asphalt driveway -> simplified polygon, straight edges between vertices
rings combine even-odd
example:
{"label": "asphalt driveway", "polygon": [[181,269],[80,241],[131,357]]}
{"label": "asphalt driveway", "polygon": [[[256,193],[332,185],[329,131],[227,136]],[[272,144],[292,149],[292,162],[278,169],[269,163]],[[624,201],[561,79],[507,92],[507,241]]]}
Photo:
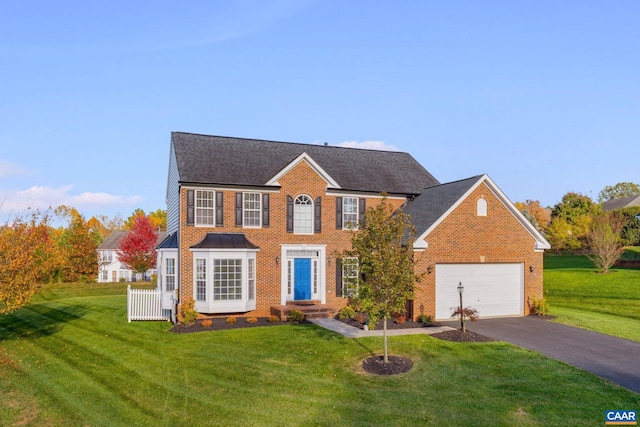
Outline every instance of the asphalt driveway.
{"label": "asphalt driveway", "polygon": [[[479,320],[475,322],[467,322],[467,329],[491,338],[512,343],[548,356],[585,370],[636,392],[640,394],[640,343],[593,332],[556,323],[534,316],[515,318],[502,318]],[[459,327],[459,322],[442,322],[448,326]]]}

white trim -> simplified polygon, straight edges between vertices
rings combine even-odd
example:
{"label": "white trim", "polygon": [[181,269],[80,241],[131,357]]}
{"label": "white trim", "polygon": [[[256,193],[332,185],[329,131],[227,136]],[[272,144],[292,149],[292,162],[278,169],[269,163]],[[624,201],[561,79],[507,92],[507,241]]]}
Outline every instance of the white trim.
{"label": "white trim", "polygon": [[328,188],[334,188],[339,189],[341,188],[335,180],[323,169],[305,152],[304,152],[291,162],[264,185],[280,185],[278,181],[280,179],[289,172],[296,166],[300,163],[304,161],[327,183]]}
{"label": "white trim", "polygon": [[[257,191],[244,191],[240,194],[242,194],[242,228],[249,229],[255,229],[262,228],[262,213],[263,209],[262,202],[262,193]],[[246,209],[245,204],[246,200],[245,198],[247,194],[258,195],[258,200],[259,208],[257,209],[259,225],[246,225],[245,223],[246,219],[245,214],[248,212],[256,212],[256,210],[250,210]]]}
{"label": "white trim", "polygon": [[[312,283],[312,299],[319,299],[322,304],[326,304],[326,283],[327,263],[326,244],[281,244],[280,262],[281,276],[281,305],[285,305],[288,300],[292,300],[293,296],[288,294],[288,272],[287,268],[289,260],[296,258],[287,256],[288,251],[313,251],[318,252],[317,257],[305,257],[318,261],[318,287],[317,294],[313,294],[313,280]],[[293,285],[292,290],[293,293]]]}
{"label": "white trim", "polygon": [[428,247],[426,239],[429,234],[447,218],[449,214],[455,210],[467,197],[477,189],[480,184],[485,183],[487,186],[511,213],[532,236],[535,240],[534,249],[537,253],[551,247],[548,242],[537,229],[533,226],[497,186],[486,174],[481,176],[473,186],[464,194],[436,221],[424,232],[416,238],[414,245],[414,249],[424,249]]}
{"label": "white trim", "polygon": [[[305,193],[301,193],[294,198],[293,226],[294,226],[293,230],[293,234],[298,235],[313,235],[315,232],[315,203],[312,197]],[[311,230],[310,232],[296,232],[296,226],[297,206],[310,206],[311,210],[310,212]],[[308,198],[311,202],[310,204],[300,205],[295,202],[300,198],[304,196]]]}
{"label": "white trim", "polygon": [[370,199],[382,199],[386,197],[387,200],[398,200],[407,201],[407,197],[399,196],[383,196],[379,193],[374,194],[362,192],[362,193],[347,192],[327,191],[326,194],[327,196],[344,197],[354,197]]}

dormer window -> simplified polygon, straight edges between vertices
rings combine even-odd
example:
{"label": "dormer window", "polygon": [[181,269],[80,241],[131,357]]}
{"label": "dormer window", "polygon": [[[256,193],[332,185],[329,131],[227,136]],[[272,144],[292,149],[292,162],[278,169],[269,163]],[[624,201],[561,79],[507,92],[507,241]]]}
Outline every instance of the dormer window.
{"label": "dormer window", "polygon": [[477,200],[477,216],[487,216],[487,201],[482,197]]}

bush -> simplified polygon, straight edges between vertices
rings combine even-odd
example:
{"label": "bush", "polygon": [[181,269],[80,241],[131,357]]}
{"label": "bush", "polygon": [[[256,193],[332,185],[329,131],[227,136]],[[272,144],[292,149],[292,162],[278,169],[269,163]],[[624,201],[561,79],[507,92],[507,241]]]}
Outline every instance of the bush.
{"label": "bush", "polygon": [[122,277],[117,280],[121,283],[123,283],[127,280],[123,277]]}
{"label": "bush", "polygon": [[194,323],[198,315],[197,311],[195,311],[195,302],[192,298],[187,300],[182,303],[181,308],[177,316],[179,322],[188,325],[190,325]]}
{"label": "bush", "polygon": [[346,319],[351,318],[355,316],[355,312],[353,308],[349,306],[345,306],[339,311],[338,315],[339,319]]}
{"label": "bush", "polygon": [[395,320],[397,324],[401,325],[405,323],[406,319],[404,315],[400,315],[402,316],[398,316]]}
{"label": "bush", "polygon": [[267,320],[269,321],[267,322],[280,322],[281,320],[279,316],[275,315],[270,315]]}
{"label": "bush", "polygon": [[534,294],[530,301],[530,309],[531,313],[536,315],[545,316],[549,314],[550,309],[548,304],[545,298],[538,299]]}
{"label": "bush", "polygon": [[248,323],[253,324],[258,322],[258,319],[255,317],[248,317],[244,320]]}
{"label": "bush", "polygon": [[425,326],[431,326],[433,323],[433,317],[429,315],[423,314],[422,314],[418,316],[417,321],[418,322]]}
{"label": "bush", "polygon": [[235,325],[237,322],[237,318],[234,316],[229,316],[231,317],[227,317],[225,321],[227,325]]}
{"label": "bush", "polygon": [[295,309],[291,311],[290,311],[288,315],[288,321],[294,323],[299,323],[303,322],[305,318],[304,314],[301,310]]}
{"label": "bush", "polygon": [[207,319],[202,321],[202,326],[205,327],[210,327],[212,325],[212,321],[211,319]]}
{"label": "bush", "polygon": [[362,313],[358,313],[353,316],[354,320],[355,320],[359,323],[364,324],[365,322],[365,317]]}

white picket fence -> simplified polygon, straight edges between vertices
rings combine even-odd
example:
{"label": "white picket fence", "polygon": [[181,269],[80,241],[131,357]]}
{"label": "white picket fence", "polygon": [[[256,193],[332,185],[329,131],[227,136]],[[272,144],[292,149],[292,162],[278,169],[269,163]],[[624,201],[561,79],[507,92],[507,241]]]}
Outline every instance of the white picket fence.
{"label": "white picket fence", "polygon": [[162,293],[160,290],[146,289],[133,289],[128,285],[127,296],[127,302],[128,306],[127,313],[129,323],[133,320],[171,320],[171,311],[162,309]]}

